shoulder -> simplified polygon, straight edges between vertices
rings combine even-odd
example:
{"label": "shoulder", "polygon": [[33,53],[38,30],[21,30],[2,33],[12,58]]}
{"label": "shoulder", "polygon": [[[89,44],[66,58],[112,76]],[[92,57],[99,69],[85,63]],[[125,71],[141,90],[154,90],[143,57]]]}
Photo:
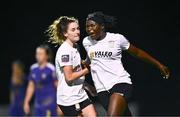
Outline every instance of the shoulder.
{"label": "shoulder", "polygon": [[128,41],[124,35],[117,33],[108,33],[108,38],[109,36],[108,40],[112,41],[119,42],[119,43]]}
{"label": "shoulder", "polygon": [[71,49],[69,45],[65,42],[63,42],[59,48],[58,50],[67,50],[68,47],[68,50]]}
{"label": "shoulder", "polygon": [[118,39],[125,38],[122,34],[118,33],[112,33],[108,32],[107,34],[109,37],[113,37],[114,39]]}
{"label": "shoulder", "polygon": [[35,63],[31,65],[30,70],[33,70],[39,67],[38,63]]}
{"label": "shoulder", "polygon": [[89,43],[90,44],[93,40],[88,36],[83,39],[83,44],[88,44]]}
{"label": "shoulder", "polygon": [[65,54],[66,53],[70,53],[72,51],[72,47],[71,49],[70,47],[67,43],[63,43],[58,49],[57,51],[57,55]]}
{"label": "shoulder", "polygon": [[55,70],[55,66],[53,64],[49,63],[47,63],[47,68],[48,68],[53,71]]}

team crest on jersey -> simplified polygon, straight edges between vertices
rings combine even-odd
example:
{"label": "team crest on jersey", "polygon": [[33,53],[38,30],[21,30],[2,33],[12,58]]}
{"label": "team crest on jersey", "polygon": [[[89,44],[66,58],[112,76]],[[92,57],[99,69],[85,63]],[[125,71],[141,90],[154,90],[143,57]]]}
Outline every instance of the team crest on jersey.
{"label": "team crest on jersey", "polygon": [[91,61],[94,57],[94,52],[90,52],[90,59]]}
{"label": "team crest on jersey", "polygon": [[44,73],[42,73],[41,77],[43,78],[41,79],[46,79],[46,74]]}
{"label": "team crest on jersey", "polygon": [[61,61],[64,62],[69,62],[69,55],[62,55],[61,57]]}

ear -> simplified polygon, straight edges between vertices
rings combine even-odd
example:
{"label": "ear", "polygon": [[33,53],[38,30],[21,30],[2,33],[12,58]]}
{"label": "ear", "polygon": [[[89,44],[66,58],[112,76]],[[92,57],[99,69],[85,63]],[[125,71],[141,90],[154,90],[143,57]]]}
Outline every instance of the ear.
{"label": "ear", "polygon": [[67,32],[64,32],[63,34],[66,38],[68,36]]}

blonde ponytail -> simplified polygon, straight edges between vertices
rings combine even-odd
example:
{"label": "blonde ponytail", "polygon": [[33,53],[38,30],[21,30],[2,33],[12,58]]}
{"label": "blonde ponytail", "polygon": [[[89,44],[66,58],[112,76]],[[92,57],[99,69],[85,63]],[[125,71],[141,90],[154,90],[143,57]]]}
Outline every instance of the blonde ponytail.
{"label": "blonde ponytail", "polygon": [[64,37],[63,33],[67,31],[67,27],[69,23],[73,22],[77,22],[78,24],[78,20],[73,17],[63,16],[62,16],[57,19],[49,26],[47,32],[46,30],[48,37],[49,35],[49,42],[53,43],[54,44],[59,44],[59,45],[63,43],[65,41],[65,37]]}

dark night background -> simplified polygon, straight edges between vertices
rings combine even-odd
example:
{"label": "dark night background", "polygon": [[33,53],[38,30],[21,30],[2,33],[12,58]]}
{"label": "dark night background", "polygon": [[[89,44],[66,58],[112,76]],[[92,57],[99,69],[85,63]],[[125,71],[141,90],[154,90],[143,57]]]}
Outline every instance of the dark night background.
{"label": "dark night background", "polygon": [[[85,30],[85,19],[88,13],[96,11],[102,11],[107,14],[115,16],[118,20],[118,26],[111,31],[120,33],[127,37],[130,42],[140,48],[146,51],[159,60],[159,61],[168,66],[171,71],[171,76],[169,80],[166,80],[162,78],[159,72],[156,68],[133,57],[124,52],[123,60],[124,66],[131,75],[135,88],[133,98],[139,104],[140,108],[139,115],[180,115],[180,86],[179,59],[180,61],[179,52],[180,48],[179,43],[180,34],[178,29],[180,21],[179,16],[180,7],[179,6],[178,1],[157,1],[123,0],[114,1],[110,0],[99,1],[85,0],[80,1],[78,0],[65,0],[52,1],[38,0],[34,1],[30,0],[28,1],[8,0],[1,4],[1,28],[0,51],[1,55],[0,66],[0,105],[4,105],[9,103],[9,85],[11,74],[11,62],[16,59],[21,59],[26,63],[27,71],[30,65],[35,62],[34,56],[35,48],[42,43],[46,42],[47,38],[44,33],[48,26],[57,18],[62,15],[75,16],[80,20],[81,32],[81,40],[79,43],[81,46],[82,54],[81,52],[82,58],[85,58],[85,51],[81,44],[82,40],[86,35]],[[56,49],[52,44],[51,47],[55,53]]]}

